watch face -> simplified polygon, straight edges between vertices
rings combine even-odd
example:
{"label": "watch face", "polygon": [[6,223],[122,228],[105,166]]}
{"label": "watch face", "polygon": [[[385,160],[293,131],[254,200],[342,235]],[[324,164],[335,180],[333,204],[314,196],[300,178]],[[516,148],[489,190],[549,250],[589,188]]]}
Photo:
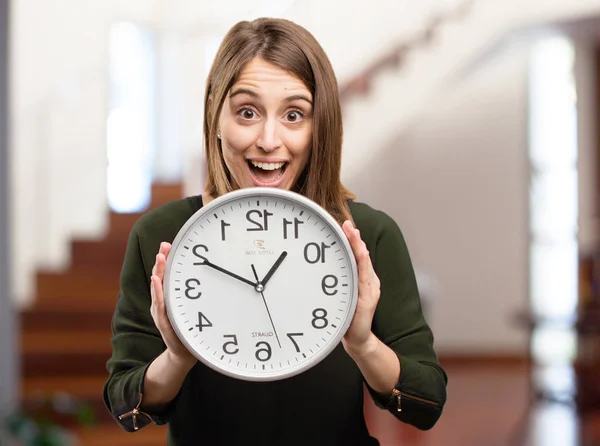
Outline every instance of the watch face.
{"label": "watch face", "polygon": [[215,199],[192,216],[178,233],[169,255],[165,277],[165,302],[169,318],[180,339],[197,358],[210,367],[229,376],[247,380],[264,381],[282,379],[305,371],[326,357],[340,342],[350,323],[356,307],[357,295],[357,272],[356,263],[348,241],[340,226],[326,211],[304,196],[280,189],[255,187],[235,191]]}

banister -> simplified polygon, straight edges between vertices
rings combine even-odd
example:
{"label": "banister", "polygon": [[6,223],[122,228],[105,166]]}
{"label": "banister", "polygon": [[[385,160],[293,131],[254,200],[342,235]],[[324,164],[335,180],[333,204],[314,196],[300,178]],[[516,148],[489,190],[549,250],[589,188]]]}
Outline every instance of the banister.
{"label": "banister", "polygon": [[460,2],[459,6],[447,12],[438,12],[431,17],[423,30],[411,39],[401,42],[388,51],[376,58],[362,70],[351,78],[340,87],[340,101],[344,104],[356,96],[363,95],[369,92],[374,81],[381,73],[390,69],[395,69],[399,68],[409,52],[415,50],[420,46],[430,43],[441,25],[450,21],[464,18],[474,4],[476,0],[467,0]]}

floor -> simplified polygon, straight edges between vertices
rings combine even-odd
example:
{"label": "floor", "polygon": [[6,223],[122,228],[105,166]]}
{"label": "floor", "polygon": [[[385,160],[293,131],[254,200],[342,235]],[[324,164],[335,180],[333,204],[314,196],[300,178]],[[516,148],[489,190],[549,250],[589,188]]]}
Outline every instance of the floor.
{"label": "floor", "polygon": [[445,366],[449,377],[447,403],[441,418],[432,430],[423,432],[404,424],[397,423],[392,417],[373,408],[367,407],[366,412],[371,432],[378,437],[382,446],[410,445],[419,446],[472,446],[492,446],[509,445],[508,441],[514,433],[525,410],[527,398],[527,375],[524,367],[514,367],[498,369],[491,366],[466,366]]}
{"label": "floor", "polygon": [[367,407],[366,411],[371,432],[380,439],[381,446],[409,445],[414,446],[600,446],[600,415],[593,415],[583,421],[578,418],[571,405],[561,402],[537,402],[530,410],[528,369],[524,366],[490,365],[463,365],[459,366],[445,366],[449,376],[447,405],[440,420],[432,430],[423,432],[409,426],[397,423],[392,417],[372,407]]}
{"label": "floor", "polygon": [[[568,405],[554,404],[539,405],[531,414],[527,413],[529,388],[527,370],[524,366],[512,365],[445,365],[449,378],[447,405],[440,420],[432,430],[424,432],[400,423],[390,415],[368,403],[365,410],[370,430],[380,441],[381,446],[594,446],[600,445],[600,417],[589,421],[579,429],[577,419]],[[121,433],[116,424],[84,432],[81,438],[81,446],[117,445],[164,445],[165,429],[152,426],[145,428],[138,434]]]}

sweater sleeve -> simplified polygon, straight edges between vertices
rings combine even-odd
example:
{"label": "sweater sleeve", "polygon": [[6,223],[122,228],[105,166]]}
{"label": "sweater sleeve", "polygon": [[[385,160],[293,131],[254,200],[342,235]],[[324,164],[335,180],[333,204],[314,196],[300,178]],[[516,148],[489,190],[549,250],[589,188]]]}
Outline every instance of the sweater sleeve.
{"label": "sweater sleeve", "polygon": [[374,316],[372,327],[375,334],[397,354],[400,363],[401,373],[398,382],[391,395],[380,395],[367,385],[369,391],[376,404],[392,413],[395,417],[422,430],[431,429],[439,418],[446,400],[447,375],[439,364],[433,346],[433,334],[424,317],[416,280],[408,250],[403,236],[396,222],[384,213],[380,213],[382,217],[376,236],[374,248],[369,246],[375,271],[380,280],[380,300]]}
{"label": "sweater sleeve", "polygon": [[155,325],[150,312],[151,297],[150,292],[150,278],[151,270],[144,264],[138,227],[136,223],[130,235],[120,278],[120,288],[112,321],[112,355],[107,363],[108,377],[103,390],[103,400],[111,415],[125,431],[132,432],[153,422],[159,425],[166,424],[168,417],[168,407],[164,412],[148,414],[139,410],[144,390],[144,380],[147,369],[151,362],[163,352],[166,347],[158,330]]}

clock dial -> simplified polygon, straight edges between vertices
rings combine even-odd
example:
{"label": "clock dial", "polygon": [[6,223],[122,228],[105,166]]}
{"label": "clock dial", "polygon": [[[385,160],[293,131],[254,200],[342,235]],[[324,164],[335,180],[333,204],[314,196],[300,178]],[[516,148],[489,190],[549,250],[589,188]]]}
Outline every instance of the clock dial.
{"label": "clock dial", "polygon": [[180,339],[196,357],[207,365],[227,375],[247,380],[275,380],[298,374],[319,362],[338,344],[348,327],[355,310],[357,297],[357,272],[355,260],[348,242],[340,227],[328,213],[308,199],[292,192],[270,188],[249,188],[232,192],[211,202],[192,216],[177,235],[170,252],[165,279],[165,299],[169,318]]}

